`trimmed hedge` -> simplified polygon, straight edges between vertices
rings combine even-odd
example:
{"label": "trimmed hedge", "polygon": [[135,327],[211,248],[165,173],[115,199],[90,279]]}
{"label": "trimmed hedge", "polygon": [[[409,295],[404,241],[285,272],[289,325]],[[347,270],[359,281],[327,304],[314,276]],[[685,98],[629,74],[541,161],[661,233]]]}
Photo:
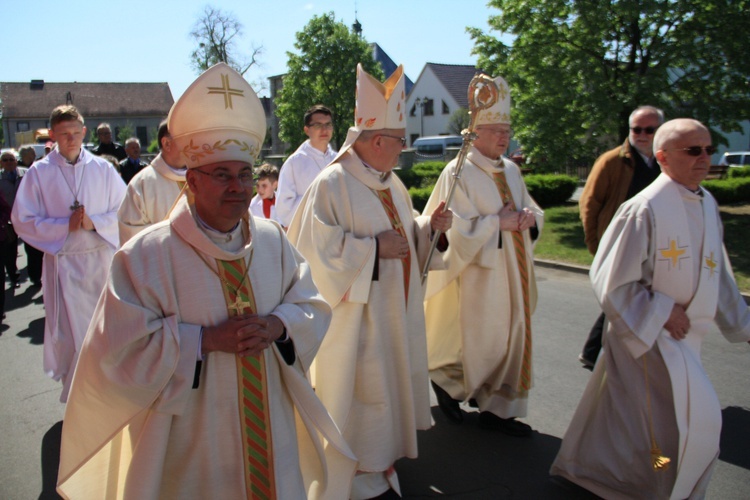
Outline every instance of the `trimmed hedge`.
{"label": "trimmed hedge", "polygon": [[542,208],[549,206],[561,205],[567,202],[573,196],[578,184],[578,179],[574,176],[551,174],[536,174],[524,176],[524,180],[530,194]]}
{"label": "trimmed hedge", "polygon": [[750,166],[746,166],[744,167],[730,167],[727,172],[727,177],[731,179],[734,178],[750,178]]}
{"label": "trimmed hedge", "polygon": [[[571,198],[578,184],[578,179],[572,176],[552,174],[525,175],[524,181],[532,197],[543,207],[564,204]],[[412,168],[397,171],[398,176],[409,190],[415,210],[422,211],[429,197],[440,174],[447,163],[434,161],[415,164]]]}
{"label": "trimmed hedge", "polygon": [[409,194],[411,198],[414,209],[421,214],[434,188],[434,184],[427,187],[413,187],[409,188]]}
{"label": "trimmed hedge", "polygon": [[431,161],[414,164],[411,168],[395,171],[407,188],[423,188],[433,186],[436,182],[442,171],[446,167],[447,162]]}
{"label": "trimmed hedge", "polygon": [[[703,181],[702,186],[708,190],[715,198],[719,204],[728,204],[746,202],[750,202],[750,176],[732,175],[731,178]],[[746,170],[733,168],[729,171],[740,170]]]}

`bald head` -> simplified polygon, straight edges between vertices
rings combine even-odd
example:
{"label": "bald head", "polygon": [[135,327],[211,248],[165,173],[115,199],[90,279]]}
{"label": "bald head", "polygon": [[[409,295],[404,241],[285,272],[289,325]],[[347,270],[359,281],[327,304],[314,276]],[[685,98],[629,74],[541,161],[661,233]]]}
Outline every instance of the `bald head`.
{"label": "bald head", "polygon": [[[661,166],[663,172],[675,181],[691,189],[695,190],[708,173],[711,160],[705,148],[711,145],[711,136],[707,128],[699,121],[687,118],[669,120],[661,126],[656,133],[653,146],[657,160]],[[688,148],[700,148],[698,156],[692,155]]]}

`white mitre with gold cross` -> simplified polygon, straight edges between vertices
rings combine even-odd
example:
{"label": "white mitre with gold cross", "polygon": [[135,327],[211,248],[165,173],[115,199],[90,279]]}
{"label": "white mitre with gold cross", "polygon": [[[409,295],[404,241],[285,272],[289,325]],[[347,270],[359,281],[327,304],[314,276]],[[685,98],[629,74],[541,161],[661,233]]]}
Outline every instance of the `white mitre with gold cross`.
{"label": "white mitre with gold cross", "polygon": [[266,129],[265,115],[261,102],[252,88],[238,72],[224,63],[218,63],[207,70],[196,79],[172,107],[168,117],[168,129],[187,167],[191,168],[223,161],[243,161],[253,164],[258,156],[265,137]]}
{"label": "white mitre with gold cross", "polygon": [[510,124],[510,105],[511,107],[510,91],[507,83],[504,78],[497,76],[494,80],[498,90],[498,99],[491,107],[479,111],[475,125]]}

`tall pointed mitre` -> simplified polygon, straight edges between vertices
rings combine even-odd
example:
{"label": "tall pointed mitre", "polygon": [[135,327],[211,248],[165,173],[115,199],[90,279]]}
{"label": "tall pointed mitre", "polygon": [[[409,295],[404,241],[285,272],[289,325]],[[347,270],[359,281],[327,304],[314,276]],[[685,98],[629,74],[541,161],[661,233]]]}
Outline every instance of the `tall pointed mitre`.
{"label": "tall pointed mitre", "polygon": [[191,168],[223,161],[243,161],[253,164],[258,156],[265,137],[266,129],[265,115],[261,102],[252,88],[238,72],[223,62],[211,67],[198,77],[172,107],[168,117],[168,130],[187,167]]}
{"label": "tall pointed mitre", "polygon": [[494,80],[498,90],[498,99],[492,106],[484,110],[480,110],[476,121],[474,125],[510,124],[510,105],[511,107],[510,91],[507,82],[502,77],[498,76]]}
{"label": "tall pointed mitre", "polygon": [[337,158],[347,151],[363,131],[368,130],[395,129],[406,129],[405,112],[405,78],[402,64],[397,68],[386,81],[382,83],[368,73],[358,63],[357,68],[357,80],[355,102],[355,125],[349,129],[346,139],[339,151]]}

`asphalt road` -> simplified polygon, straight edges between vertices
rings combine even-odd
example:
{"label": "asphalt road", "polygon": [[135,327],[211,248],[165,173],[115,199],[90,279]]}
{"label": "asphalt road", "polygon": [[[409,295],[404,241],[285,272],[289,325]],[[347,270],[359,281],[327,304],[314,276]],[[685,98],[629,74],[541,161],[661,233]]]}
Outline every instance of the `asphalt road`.
{"label": "asphalt road", "polygon": [[[535,350],[534,357],[535,385],[531,393],[527,422],[536,430],[531,438],[515,438],[478,429],[476,413],[470,413],[461,426],[449,425],[437,407],[432,407],[436,426],[420,433],[420,457],[413,460],[403,459],[396,464],[405,498],[505,499],[509,498],[572,499],[596,498],[586,491],[562,480],[549,477],[548,470],[590,375],[576,359],[589,329],[599,312],[586,275],[538,267],[539,303],[533,319]],[[64,407],[58,402],[61,386],[45,376],[42,370],[43,310],[40,292],[33,292],[25,281],[21,289],[6,292],[6,319],[0,331],[0,364],[3,379],[0,395],[0,499],[19,500],[54,497],[59,436]],[[703,344],[703,361],[719,395],[723,410],[722,452],[709,489],[708,498],[727,500],[748,498],[750,492],[750,392],[745,384],[750,370],[750,345],[729,344],[717,333]]]}

